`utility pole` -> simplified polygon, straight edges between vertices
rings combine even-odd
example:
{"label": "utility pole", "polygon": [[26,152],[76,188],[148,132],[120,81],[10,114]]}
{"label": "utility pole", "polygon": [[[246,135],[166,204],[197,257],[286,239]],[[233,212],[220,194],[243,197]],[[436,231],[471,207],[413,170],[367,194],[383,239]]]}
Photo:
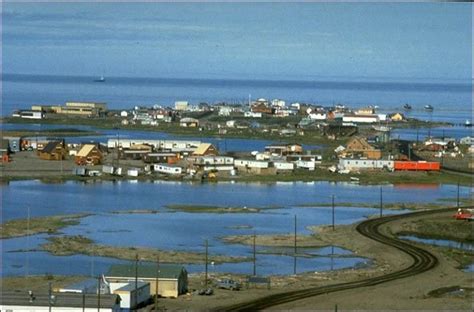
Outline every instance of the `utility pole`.
{"label": "utility pole", "polygon": [[457,207],[459,210],[460,206],[460,182],[458,182],[457,185]]}
{"label": "utility pole", "polygon": [[297,217],[298,216],[294,215],[294,271],[293,269],[295,276],[296,274],[296,265],[297,247]]}
{"label": "utility pole", "polygon": [[100,292],[101,286],[101,278],[99,274],[98,279],[98,284],[97,293],[98,297],[97,306],[97,310],[100,311],[101,299],[101,290]]}
{"label": "utility pole", "polygon": [[383,202],[382,187],[380,187],[380,217],[382,217],[383,213]]}
{"label": "utility pole", "polygon": [[157,269],[156,273],[155,290],[155,311],[158,311],[158,297],[159,291],[158,291],[160,267],[159,260],[159,254],[157,257]]}
{"label": "utility pole", "polygon": [[208,241],[206,238],[205,243],[205,286],[207,289],[208,281]]}
{"label": "utility pole", "polygon": [[84,289],[82,291],[82,311],[85,312],[85,305],[86,293],[86,289],[84,286]]}
{"label": "utility pole", "polygon": [[335,229],[335,204],[334,195],[332,195],[332,228],[334,232]]}
{"label": "utility pole", "polygon": [[52,285],[50,281],[48,284],[48,307],[49,312],[51,312],[52,308]]}
{"label": "utility pole", "polygon": [[[30,208],[28,204],[27,211],[27,238],[26,236],[27,244],[27,250],[29,251],[29,245],[30,227]],[[26,276],[29,277],[29,252],[26,255]]]}
{"label": "utility pole", "polygon": [[254,231],[253,238],[253,276],[256,276],[256,234]]}
{"label": "utility pole", "polygon": [[134,295],[135,305],[135,311],[138,304],[138,263],[139,259],[138,258],[138,254],[136,254],[135,263],[135,291]]}

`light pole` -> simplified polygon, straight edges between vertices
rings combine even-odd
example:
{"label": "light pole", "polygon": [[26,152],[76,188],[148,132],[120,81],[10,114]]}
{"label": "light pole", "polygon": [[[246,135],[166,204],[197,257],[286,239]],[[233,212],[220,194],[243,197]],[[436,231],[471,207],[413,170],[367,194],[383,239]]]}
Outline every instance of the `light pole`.
{"label": "light pole", "polygon": [[332,228],[334,232],[335,229],[335,197],[336,196],[332,195]]}

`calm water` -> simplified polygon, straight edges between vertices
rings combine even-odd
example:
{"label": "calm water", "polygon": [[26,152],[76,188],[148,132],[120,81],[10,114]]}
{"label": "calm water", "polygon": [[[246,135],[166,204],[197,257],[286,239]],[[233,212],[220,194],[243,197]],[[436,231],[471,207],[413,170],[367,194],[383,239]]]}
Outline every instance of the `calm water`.
{"label": "calm water", "polygon": [[[296,182],[271,184],[241,183],[199,184],[177,182],[101,182],[93,184],[70,182],[59,184],[46,184],[36,181],[19,181],[1,186],[4,221],[19,218],[26,218],[29,213],[32,217],[86,212],[94,214],[82,219],[80,224],[63,229],[63,233],[69,235],[81,234],[103,244],[119,246],[138,246],[174,250],[204,251],[203,243],[207,238],[210,243],[210,253],[249,257],[252,253],[251,247],[237,244],[225,244],[220,238],[226,235],[292,233],[295,214],[298,219],[298,234],[308,234],[307,225],[331,224],[331,207],[318,207],[317,203],[330,203],[330,194],[335,194],[337,202],[372,203],[377,204],[379,200],[379,186],[362,186],[346,183],[300,183]],[[82,256],[58,257],[41,252],[16,252],[12,251],[34,249],[46,240],[45,234],[28,237],[16,238],[2,241],[2,275],[19,275],[28,273],[87,274],[105,272],[110,264],[123,261],[106,258]],[[342,249],[322,249],[298,250],[309,257],[297,257],[298,272],[309,271],[320,271],[368,264],[367,260],[357,257]],[[426,202],[426,197],[432,201],[442,198],[456,198],[456,186],[442,185],[422,185],[418,187],[399,185],[383,187],[384,202]],[[273,250],[259,247],[258,251],[268,253],[258,255],[258,274],[289,274],[293,272],[293,256],[281,255],[282,250]],[[165,207],[172,204],[262,207],[261,213],[252,214],[248,213],[223,214],[174,212]],[[348,224],[362,220],[371,215],[378,214],[378,209],[337,206],[335,217],[337,224]],[[246,263],[214,265],[211,270],[222,272],[251,273],[251,263]],[[157,214],[117,214],[112,212],[134,209],[149,209],[158,210]],[[204,270],[202,266],[191,264],[188,268],[191,272]],[[461,188],[461,196],[468,196],[470,188]],[[250,228],[236,229],[235,226],[250,226]]]}
{"label": "calm water", "polygon": [[[76,100],[107,102],[110,108],[129,108],[139,105],[155,105],[172,106],[176,100],[186,100],[194,104],[201,102],[215,103],[224,101],[234,103],[247,103],[249,93],[254,99],[263,97],[269,99],[280,98],[290,102],[306,102],[324,105],[333,105],[339,103],[357,107],[377,104],[383,112],[401,111],[401,107],[407,102],[413,106],[412,116],[430,120],[445,120],[456,123],[463,123],[467,119],[472,119],[472,81],[457,81],[424,80],[396,82],[386,79],[380,79],[376,81],[361,80],[357,81],[331,80],[295,81],[203,79],[143,78],[107,77],[106,83],[93,83],[94,77],[75,77],[3,74],[2,115],[9,115],[16,109],[27,108],[33,104],[62,104],[67,101]],[[423,106],[427,104],[432,104],[435,108],[433,113],[424,112]]]}
{"label": "calm water", "polygon": [[422,243],[431,245],[447,247],[465,250],[468,251],[474,251],[474,243],[467,243],[450,240],[434,239],[422,238],[415,236],[400,236],[401,239],[409,240]]}

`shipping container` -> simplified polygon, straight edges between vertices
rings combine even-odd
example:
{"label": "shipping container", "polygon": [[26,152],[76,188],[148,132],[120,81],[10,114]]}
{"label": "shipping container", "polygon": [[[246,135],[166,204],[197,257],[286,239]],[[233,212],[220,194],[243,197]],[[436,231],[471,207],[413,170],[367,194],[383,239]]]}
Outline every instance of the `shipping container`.
{"label": "shipping container", "polygon": [[438,162],[415,161],[414,161],[395,161],[394,164],[394,169],[397,170],[401,170],[420,171],[439,171],[440,169],[440,163]]}

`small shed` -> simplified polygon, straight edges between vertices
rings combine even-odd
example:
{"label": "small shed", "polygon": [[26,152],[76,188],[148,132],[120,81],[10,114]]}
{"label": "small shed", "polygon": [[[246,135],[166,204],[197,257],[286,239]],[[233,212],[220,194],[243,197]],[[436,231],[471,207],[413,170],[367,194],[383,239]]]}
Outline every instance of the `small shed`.
{"label": "small shed", "polygon": [[97,165],[101,163],[102,161],[103,155],[101,151],[97,145],[95,144],[84,144],[77,153],[75,157],[75,163],[78,165]]}
{"label": "small shed", "polygon": [[[138,266],[137,271],[137,276],[139,281],[150,283],[150,295],[154,295],[157,287],[158,287],[158,294],[163,297],[176,297],[187,292],[188,288],[188,274],[185,268],[182,265],[166,264],[159,265],[159,272],[156,265],[147,265],[143,264]],[[135,266],[133,265],[119,264],[121,265],[112,265],[106,275],[106,279],[110,284],[112,289],[114,283],[120,283],[129,282],[135,279]],[[156,282],[158,274],[158,285]]]}
{"label": "small shed", "polygon": [[67,155],[67,152],[65,146],[64,141],[51,141],[46,144],[42,149],[38,151],[38,156],[39,154],[40,159],[47,160],[61,160],[65,159],[65,155]]}
{"label": "small shed", "polygon": [[134,309],[145,304],[149,300],[151,295],[150,290],[150,284],[147,282],[130,282],[123,286],[116,289],[112,291],[114,295],[115,294],[119,295],[121,299],[121,309]]}
{"label": "small shed", "polygon": [[8,140],[4,139],[1,139],[0,142],[0,153],[2,161],[2,163],[6,163],[9,162],[10,158],[9,159],[10,151],[9,144]]}

